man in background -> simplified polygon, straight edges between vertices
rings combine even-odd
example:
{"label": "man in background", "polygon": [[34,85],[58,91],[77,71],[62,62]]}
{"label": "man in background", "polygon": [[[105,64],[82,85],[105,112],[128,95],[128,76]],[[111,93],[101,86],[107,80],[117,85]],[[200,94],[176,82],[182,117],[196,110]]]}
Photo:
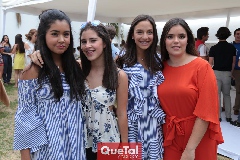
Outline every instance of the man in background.
{"label": "man in background", "polygon": [[205,41],[207,41],[209,37],[209,32],[208,34],[209,28],[207,27],[202,27],[198,29],[197,32],[197,41],[195,43],[196,48],[200,57],[206,60],[208,60],[208,57],[207,48],[205,44]]}
{"label": "man in background", "polygon": [[236,95],[235,100],[235,104],[233,108],[234,112],[234,115],[238,115],[239,114],[240,104],[240,66],[239,68],[238,63],[240,55],[240,28],[239,28],[234,31],[235,42],[234,40],[233,43],[232,43],[236,49],[237,50],[236,55],[236,61],[235,66],[233,72],[233,77],[235,80]]}
{"label": "man in background", "polygon": [[112,56],[115,61],[118,56],[120,51],[116,46],[115,48],[114,44],[112,42],[112,41],[116,35],[116,30],[114,26],[112,25],[107,25],[105,26],[109,34],[111,43],[112,52]]}

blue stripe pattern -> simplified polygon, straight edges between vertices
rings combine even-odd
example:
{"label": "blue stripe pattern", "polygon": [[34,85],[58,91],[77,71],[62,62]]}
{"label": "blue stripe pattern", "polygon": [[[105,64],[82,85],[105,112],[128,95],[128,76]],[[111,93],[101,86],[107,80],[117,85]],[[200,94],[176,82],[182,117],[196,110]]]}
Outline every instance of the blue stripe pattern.
{"label": "blue stripe pattern", "polygon": [[19,80],[19,103],[15,118],[14,147],[15,150],[20,150],[30,148],[31,154],[31,159],[36,160],[85,160],[85,148],[83,142],[84,135],[83,132],[82,109],[81,101],[73,100],[70,99],[70,88],[66,81],[64,74],[61,74],[64,92],[60,100],[61,101],[56,101],[49,82],[47,78],[40,86],[37,81],[37,79],[29,80]]}
{"label": "blue stripe pattern", "polygon": [[142,148],[143,158],[145,160],[158,160],[163,158],[163,143],[162,124],[165,123],[165,114],[161,108],[160,103],[157,96],[157,85],[159,85],[165,80],[161,71],[160,71],[153,75],[147,70],[143,68],[141,64],[138,63],[131,67],[124,66],[123,70],[127,73],[129,81],[129,94],[128,109],[129,137],[129,142],[141,142],[143,146]]}

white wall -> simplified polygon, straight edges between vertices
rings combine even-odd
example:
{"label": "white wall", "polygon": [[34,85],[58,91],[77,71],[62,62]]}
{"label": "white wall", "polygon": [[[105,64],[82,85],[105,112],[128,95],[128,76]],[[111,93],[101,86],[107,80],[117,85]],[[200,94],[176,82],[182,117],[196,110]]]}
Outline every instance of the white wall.
{"label": "white wall", "polygon": [[[28,33],[30,29],[37,29],[38,27],[39,21],[38,16],[29,15],[25,14],[21,14],[22,23],[21,24],[18,28],[17,23],[17,22],[15,13],[11,12],[8,12],[6,15],[6,22],[5,26],[6,26],[5,30],[5,34],[9,36],[9,39],[12,46],[15,42],[15,35],[18,34],[22,34],[23,38],[23,41],[25,41],[25,34],[27,34]],[[72,25],[73,34],[74,42],[74,46],[75,48],[80,45],[79,38],[81,22],[78,22],[72,21],[71,25]],[[1,37],[2,39],[2,36]]]}
{"label": "white wall", "polygon": [[[37,29],[39,21],[38,17],[36,16],[29,15],[25,14],[21,14],[22,20],[22,24],[18,28],[17,24],[16,17],[15,13],[9,11],[6,15],[6,23],[5,34],[9,35],[10,43],[14,44],[15,35],[18,34],[22,34],[25,41],[25,34],[27,34],[29,30],[33,28]],[[194,35],[196,36],[197,29],[204,26],[209,27],[209,39],[206,43],[215,43],[219,42],[215,35],[219,27],[226,26],[226,18],[216,18],[212,19],[206,19],[190,20],[186,20],[192,30]],[[72,21],[72,26],[74,42],[74,46],[75,48],[80,45],[79,39],[80,27],[82,23],[83,22],[80,22]],[[236,28],[240,28],[240,17],[231,17],[229,28],[232,33],[232,36],[227,39],[228,42],[232,42],[234,40],[233,33]],[[165,22],[157,22],[157,27],[159,39],[160,39],[163,27],[164,27]],[[128,32],[130,25],[124,24],[122,24],[124,29],[123,34],[124,40],[126,40]],[[115,38],[113,42],[118,43],[119,41]]]}
{"label": "white wall", "polygon": [[[186,20],[186,21],[191,29],[195,37],[197,37],[197,29],[201,27],[209,27],[209,38],[207,42],[205,43],[217,43],[218,41],[218,40],[215,35],[220,27],[222,27],[226,26],[226,18],[214,18],[210,19],[206,19],[190,20]],[[234,35],[233,37],[234,31],[235,29],[240,28],[240,17],[231,17],[228,29],[232,32],[232,36],[230,36],[227,40],[228,42],[232,42],[234,39]],[[157,22],[158,38],[160,39],[162,32],[164,26],[166,22]],[[130,28],[130,25],[127,25],[125,24],[123,25],[125,29],[123,34],[124,36],[124,40],[126,40],[129,28]]]}

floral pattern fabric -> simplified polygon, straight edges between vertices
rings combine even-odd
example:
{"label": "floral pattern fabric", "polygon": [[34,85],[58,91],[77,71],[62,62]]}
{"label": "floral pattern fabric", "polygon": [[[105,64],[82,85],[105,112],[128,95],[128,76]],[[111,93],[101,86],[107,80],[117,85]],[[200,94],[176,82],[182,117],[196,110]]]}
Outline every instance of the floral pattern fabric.
{"label": "floral pattern fabric", "polygon": [[114,90],[110,90],[102,86],[97,87],[93,89],[90,89],[87,84],[86,82],[86,94],[84,104],[84,120],[86,125],[85,128],[85,142],[86,148],[90,148],[91,147],[93,152],[97,152],[97,143],[102,142],[120,142],[120,135],[117,123],[117,119],[115,114],[109,107],[116,104],[116,91]]}

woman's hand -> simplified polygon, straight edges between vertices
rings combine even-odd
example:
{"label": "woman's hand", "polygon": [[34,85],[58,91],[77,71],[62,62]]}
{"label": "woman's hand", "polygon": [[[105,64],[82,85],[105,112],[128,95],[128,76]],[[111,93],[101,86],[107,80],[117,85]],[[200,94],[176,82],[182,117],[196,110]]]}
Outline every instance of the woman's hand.
{"label": "woman's hand", "polygon": [[29,56],[32,62],[37,65],[41,67],[42,69],[44,62],[43,61],[39,50],[38,50],[36,51],[35,51],[31,54]]}
{"label": "woman's hand", "polygon": [[191,150],[185,149],[184,152],[183,152],[180,160],[194,160],[195,158],[195,150]]}

